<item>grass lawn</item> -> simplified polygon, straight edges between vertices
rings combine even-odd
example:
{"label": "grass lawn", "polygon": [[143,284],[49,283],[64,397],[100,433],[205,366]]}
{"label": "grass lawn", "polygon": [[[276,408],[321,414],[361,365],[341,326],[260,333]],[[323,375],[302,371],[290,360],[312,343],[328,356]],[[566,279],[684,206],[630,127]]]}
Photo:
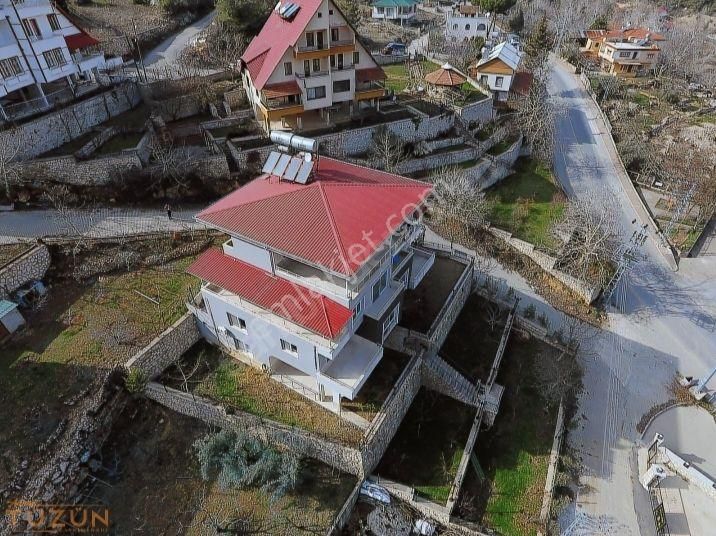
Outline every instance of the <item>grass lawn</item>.
{"label": "grass lawn", "polygon": [[312,460],[304,460],[299,487],[271,505],[267,495],[258,488],[223,489],[215,482],[201,479],[192,446],[194,441],[209,432],[210,427],[198,420],[178,414],[148,400],[138,399],[129,404],[115,425],[102,451],[103,467],[97,475],[106,485],[99,485],[92,492],[92,502],[104,504],[111,508],[112,534],[179,534],[200,535],[221,533],[238,533],[237,525],[243,529],[242,533],[307,535],[324,534],[356,482],[355,478]]}
{"label": "grass lawn", "polygon": [[[0,415],[0,444],[9,446],[0,453],[0,481],[24,459],[30,457],[47,438],[71,409],[71,399],[92,387],[99,373],[125,361],[183,314],[185,291],[196,280],[183,272],[190,260],[184,259],[158,269],[147,269],[116,275],[103,276],[87,287],[70,280],[51,286],[47,302],[42,309],[27,314],[29,327],[0,350],[0,402],[4,408]],[[160,308],[134,291],[139,291],[160,301]]]}
{"label": "grass lawn", "polygon": [[[541,528],[538,522],[555,426],[557,410],[556,404],[548,404],[536,384],[534,371],[538,364],[538,357],[555,359],[557,350],[533,338],[526,338],[512,334],[497,382],[505,386],[500,411],[494,425],[490,430],[481,432],[475,450],[488,482],[482,482],[481,504],[476,509],[482,516],[482,522],[505,536],[534,536]],[[471,484],[480,483],[472,474]],[[464,487],[464,492],[469,491],[469,484]]]}
{"label": "grass lawn", "polygon": [[358,444],[364,433],[361,429],[343,420],[338,416],[269,377],[261,371],[230,358],[226,358],[198,385],[195,391],[198,395],[206,396],[229,407],[292,426],[304,429],[330,440],[354,446]]}
{"label": "grass lawn", "polygon": [[[405,62],[404,62],[394,64],[381,66],[388,77],[385,81],[385,86],[387,89],[391,89],[398,93],[402,91],[407,87],[409,80],[409,74]],[[435,70],[438,68],[435,64],[427,60],[423,60],[423,69],[425,74]]]}
{"label": "grass lawn", "polygon": [[415,488],[418,493],[439,504],[445,504],[458,468],[475,414],[475,409],[436,392],[421,388],[376,470],[380,476]]}
{"label": "grass lawn", "polygon": [[114,136],[110,139],[97,150],[95,151],[94,156],[99,156],[117,153],[125,149],[132,149],[137,146],[144,135],[144,132],[131,132]]}
{"label": "grass lawn", "polygon": [[487,191],[488,198],[493,202],[492,213],[490,219],[493,224],[512,233],[518,238],[537,245],[541,244],[549,246],[551,242],[549,231],[551,224],[560,217],[564,209],[565,203],[550,170],[536,161],[528,158],[519,158],[515,166],[515,173],[509,176]]}

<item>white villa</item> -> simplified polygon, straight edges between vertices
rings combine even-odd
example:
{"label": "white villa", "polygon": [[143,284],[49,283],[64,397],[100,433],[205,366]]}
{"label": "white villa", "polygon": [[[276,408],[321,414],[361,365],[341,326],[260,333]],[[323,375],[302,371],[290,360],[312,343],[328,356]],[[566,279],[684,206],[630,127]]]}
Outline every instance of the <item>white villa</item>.
{"label": "white villa", "polygon": [[452,13],[447,13],[446,18],[445,35],[447,39],[462,41],[479,37],[487,39],[488,33],[490,26],[490,15],[487,13],[480,13],[479,7],[472,4],[461,4],[453,9]]}
{"label": "white villa", "polygon": [[375,0],[371,3],[372,7],[371,18],[379,20],[389,20],[398,23],[403,24],[410,21],[416,17],[417,11],[418,0]]}
{"label": "white villa", "polygon": [[51,108],[53,94],[67,89],[73,93],[79,82],[93,79],[95,70],[104,65],[105,59],[102,53],[85,54],[83,51],[98,44],[97,40],[76,25],[68,15],[48,0],[0,0],[0,103],[0,118],[8,120]]}
{"label": "white villa", "polygon": [[243,84],[257,119],[267,130],[300,130],[313,126],[324,126],[331,123],[332,118],[347,117],[366,107],[377,108],[386,90],[378,83],[385,79],[385,74],[365,48],[358,41],[354,30],[331,0],[280,0],[259,34],[251,42],[241,58]]}
{"label": "white villa", "polygon": [[275,152],[268,157],[261,176],[200,212],[195,219],[230,236],[221,249],[207,250],[187,270],[203,281],[199,297],[189,307],[194,313],[205,336],[245,362],[268,372],[272,377],[334,411],[339,411],[341,397],[353,400],[383,357],[383,344],[400,319],[404,289],[415,288],[432,266],[436,255],[413,244],[423,231],[419,219],[432,188],[426,183],[316,155]]}

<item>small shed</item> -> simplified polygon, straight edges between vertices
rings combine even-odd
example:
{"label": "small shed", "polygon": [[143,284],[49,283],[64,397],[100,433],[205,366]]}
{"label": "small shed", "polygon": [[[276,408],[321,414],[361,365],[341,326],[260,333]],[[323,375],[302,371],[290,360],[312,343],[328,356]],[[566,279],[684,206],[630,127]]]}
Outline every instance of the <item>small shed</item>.
{"label": "small shed", "polygon": [[16,303],[6,300],[0,300],[0,338],[10,335],[16,331],[25,324],[25,320],[21,314]]}
{"label": "small shed", "polygon": [[466,77],[455,69],[448,63],[446,63],[440,68],[425,75],[425,81],[436,86],[451,87],[456,87],[460,86],[467,81]]}

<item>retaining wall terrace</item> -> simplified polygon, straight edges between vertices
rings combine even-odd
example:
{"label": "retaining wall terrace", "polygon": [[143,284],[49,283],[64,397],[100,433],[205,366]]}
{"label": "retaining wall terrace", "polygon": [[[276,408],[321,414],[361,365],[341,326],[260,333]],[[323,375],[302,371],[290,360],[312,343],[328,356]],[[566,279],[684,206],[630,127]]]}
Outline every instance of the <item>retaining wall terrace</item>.
{"label": "retaining wall terrace", "polygon": [[398,165],[398,173],[405,174],[425,170],[433,169],[445,166],[456,165],[474,159],[477,153],[475,147],[468,147],[463,149],[450,152],[446,152],[408,160],[403,162]]}
{"label": "retaining wall terrace", "polygon": [[22,174],[31,179],[31,183],[37,185],[49,182],[83,186],[99,186],[108,184],[120,174],[133,169],[141,169],[142,161],[136,149],[128,149],[118,153],[86,160],[77,160],[73,155],[32,160],[21,163]]}
{"label": "retaining wall terrace", "polygon": [[51,258],[49,250],[47,246],[43,244],[39,244],[2,267],[0,270],[0,299],[6,299],[12,293],[26,283],[30,281],[43,279],[51,263]]}
{"label": "retaining wall terrace", "polygon": [[200,334],[193,313],[187,312],[171,326],[152,340],[149,344],[136,354],[124,365],[128,368],[141,370],[149,380],[157,377],[163,370],[176,361],[200,339]]}
{"label": "retaining wall terrace", "polygon": [[210,400],[170,388],[152,381],[146,387],[144,393],[147,397],[173,410],[188,416],[196,418],[218,427],[245,431],[266,443],[283,447],[299,455],[316,459],[340,470],[358,476],[363,476],[360,451],[355,448],[325,440],[307,432],[242,412],[227,414],[224,408],[215,404]]}
{"label": "retaining wall terrace", "polygon": [[514,237],[509,232],[493,227],[487,228],[491,234],[505,242],[519,252],[530,258],[544,270],[575,292],[588,303],[592,303],[597,297],[602,289],[591,286],[564,272],[555,268],[558,259],[536,249],[534,245]]}
{"label": "retaining wall terrace", "polygon": [[87,133],[94,127],[112,118],[137,106],[142,100],[136,85],[131,82],[125,82],[107,91],[57,111],[49,113],[12,129],[0,132],[0,145],[12,145],[12,140],[19,138],[23,141],[17,159],[22,160],[32,158],[54,149]]}
{"label": "retaining wall terrace", "polygon": [[484,123],[494,119],[494,111],[493,100],[488,97],[480,101],[469,104],[462,107],[455,107],[455,112],[467,123],[473,122]]}
{"label": "retaining wall terrace", "polygon": [[478,391],[477,386],[473,384],[452,366],[436,354],[433,354],[424,360],[422,372],[423,372],[422,381],[423,385],[427,388],[450,397],[467,405],[478,407]]}
{"label": "retaining wall terrace", "polygon": [[521,154],[523,146],[523,138],[521,135],[520,138],[501,154],[495,156],[489,155],[485,155],[479,164],[475,167],[469,170],[468,173],[474,183],[480,190],[484,190],[494,185],[513,173],[513,166]]}

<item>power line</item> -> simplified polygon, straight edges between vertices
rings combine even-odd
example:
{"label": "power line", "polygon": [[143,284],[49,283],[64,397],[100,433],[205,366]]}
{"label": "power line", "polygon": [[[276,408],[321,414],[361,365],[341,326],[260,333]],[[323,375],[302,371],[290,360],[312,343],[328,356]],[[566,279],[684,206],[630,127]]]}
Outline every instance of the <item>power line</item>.
{"label": "power line", "polygon": [[[602,301],[605,305],[609,303],[616,289],[622,278],[636,263],[639,259],[637,252],[644,243],[648,235],[646,231],[647,225],[645,224],[638,229],[634,231],[628,243],[621,246],[617,255],[617,267],[609,282],[604,289],[602,296]],[[632,223],[636,224],[636,218]]]}

